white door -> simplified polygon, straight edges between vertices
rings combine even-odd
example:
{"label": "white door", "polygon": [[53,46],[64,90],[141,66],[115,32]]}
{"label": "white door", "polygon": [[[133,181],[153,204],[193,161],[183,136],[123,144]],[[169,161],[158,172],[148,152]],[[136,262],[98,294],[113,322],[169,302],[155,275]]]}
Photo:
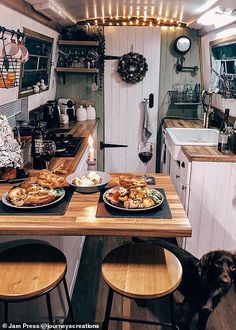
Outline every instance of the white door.
{"label": "white door", "polygon": [[154,107],[148,110],[149,116],[150,127],[152,134],[149,141],[154,143],[154,154],[149,164],[149,171],[155,171],[155,167],[156,157],[155,153],[156,145],[157,123],[158,101],[159,79],[160,47],[160,29],[149,27],[105,27],[104,31],[106,39],[106,55],[121,56],[131,51],[132,44],[133,46],[133,52],[138,52],[146,58],[148,66],[148,70],[143,81],[133,85],[128,84],[122,81],[117,71],[117,60],[105,60],[104,88],[105,122],[104,142],[107,143],[128,145],[128,148],[116,148],[104,149],[105,155],[105,171],[110,172],[144,172],[144,167],[138,157],[137,146],[141,138],[142,127],[143,103],[144,98],[148,98],[150,93],[154,93]]}

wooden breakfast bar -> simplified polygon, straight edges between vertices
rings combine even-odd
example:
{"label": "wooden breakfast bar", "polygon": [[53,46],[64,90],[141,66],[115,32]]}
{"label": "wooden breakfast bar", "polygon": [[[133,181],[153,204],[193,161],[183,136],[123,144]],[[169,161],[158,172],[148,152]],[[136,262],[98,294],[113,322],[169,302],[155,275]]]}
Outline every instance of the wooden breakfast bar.
{"label": "wooden breakfast bar", "polygon": [[[169,175],[161,174],[151,174],[156,178],[156,183],[155,187],[164,188],[172,215],[172,219],[138,218],[96,218],[96,210],[99,197],[99,193],[88,194],[74,193],[69,205],[65,214],[61,216],[37,215],[32,216],[26,215],[1,215],[0,220],[0,235],[23,235],[58,236],[77,236],[81,235],[122,236],[174,237],[187,237],[191,236],[191,226]],[[107,187],[118,186],[118,180],[120,173],[112,174],[112,179]],[[7,184],[2,184],[0,187],[0,197],[13,186]],[[36,179],[32,176],[29,180],[33,181]]]}

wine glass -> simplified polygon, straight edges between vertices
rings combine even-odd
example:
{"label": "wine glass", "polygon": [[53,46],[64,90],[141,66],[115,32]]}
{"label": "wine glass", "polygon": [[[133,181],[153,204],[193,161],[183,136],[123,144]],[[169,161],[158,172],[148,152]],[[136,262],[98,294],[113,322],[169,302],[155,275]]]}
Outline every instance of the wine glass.
{"label": "wine glass", "polygon": [[45,140],[40,143],[40,155],[45,162],[46,164],[46,169],[50,168],[49,167],[49,163],[55,155],[56,151],[56,145],[54,141],[50,140]]}
{"label": "wine glass", "polygon": [[147,182],[149,182],[149,178],[147,175],[147,167],[148,163],[151,159],[153,154],[153,144],[150,142],[140,142],[138,145],[138,155],[141,161],[142,161],[146,168],[145,167],[145,172],[143,177],[144,177]]}

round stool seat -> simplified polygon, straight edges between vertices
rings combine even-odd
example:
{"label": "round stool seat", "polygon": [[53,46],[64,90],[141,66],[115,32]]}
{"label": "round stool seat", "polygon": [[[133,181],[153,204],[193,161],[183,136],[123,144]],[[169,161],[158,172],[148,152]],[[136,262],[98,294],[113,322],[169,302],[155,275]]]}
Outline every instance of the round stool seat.
{"label": "round stool seat", "polygon": [[105,282],[115,291],[120,294],[131,298],[144,299],[153,299],[162,297],[174,291],[180,284],[182,276],[182,267],[176,256],[169,251],[160,247],[144,243],[131,243],[117,248],[111,251],[104,259],[102,266],[102,272]]}
{"label": "round stool seat", "polygon": [[53,246],[38,243],[36,244],[26,244],[8,249],[0,254],[0,299],[7,301],[14,301],[33,298],[44,294],[58,285],[63,278],[66,272],[66,259],[63,253]]}

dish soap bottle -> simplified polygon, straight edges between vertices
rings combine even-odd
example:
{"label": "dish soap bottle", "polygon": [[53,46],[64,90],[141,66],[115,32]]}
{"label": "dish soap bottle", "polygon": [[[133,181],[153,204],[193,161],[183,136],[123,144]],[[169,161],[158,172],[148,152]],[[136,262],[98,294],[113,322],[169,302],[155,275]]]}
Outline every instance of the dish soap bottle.
{"label": "dish soap bottle", "polygon": [[229,113],[229,109],[225,109],[224,118],[220,127],[219,131],[218,146],[218,150],[222,152],[224,152],[228,150],[228,138],[227,129],[229,125],[228,122]]}

